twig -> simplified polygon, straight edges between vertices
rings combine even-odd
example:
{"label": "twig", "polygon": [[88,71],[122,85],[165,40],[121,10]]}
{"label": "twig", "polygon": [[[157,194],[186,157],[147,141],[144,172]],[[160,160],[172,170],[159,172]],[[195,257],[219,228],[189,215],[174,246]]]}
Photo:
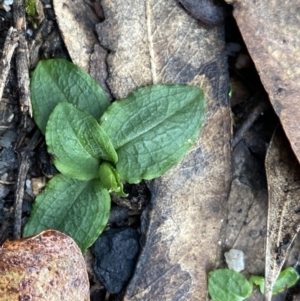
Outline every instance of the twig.
{"label": "twig", "polygon": [[17,184],[15,192],[14,209],[14,226],[13,233],[14,239],[18,239],[21,237],[22,215],[22,211],[24,192],[25,183],[28,171],[30,164],[29,157],[30,153],[35,147],[40,136],[40,132],[36,131],[32,137],[28,145],[19,153],[20,157],[20,165],[18,173]]}
{"label": "twig", "polygon": [[1,101],[3,94],[4,89],[6,82],[7,77],[10,69],[10,64],[13,53],[15,49],[18,45],[18,39],[17,32],[12,26],[8,31],[4,46],[3,48],[2,55],[0,63],[0,101]]}
{"label": "twig", "polygon": [[[16,50],[16,63],[17,71],[18,89],[20,108],[23,114],[22,119],[25,129],[26,127],[26,122],[28,115],[32,116],[32,111],[30,98],[29,81],[29,62],[28,47],[26,37],[26,26],[25,1],[21,0],[15,0],[13,4],[13,16],[14,26],[18,32],[19,40],[19,44]],[[29,155],[34,146],[33,145],[38,138],[40,132],[36,132],[33,136],[28,145],[28,146],[19,153],[19,162],[20,162],[16,187],[14,205],[14,226],[13,235],[15,239],[19,239],[21,235],[22,217],[22,212],[24,189],[26,178],[30,164],[29,159]]]}
{"label": "twig", "polygon": [[0,184],[5,185],[13,185],[16,183],[13,181],[4,181],[0,180]]}
{"label": "twig", "polygon": [[18,32],[19,40],[19,44],[16,51],[16,60],[17,74],[19,94],[19,99],[21,111],[25,116],[28,113],[32,117],[32,111],[30,98],[29,81],[29,64],[28,47],[26,39],[26,17],[24,3],[26,2],[22,0],[15,0],[13,4],[13,16],[14,26]]}
{"label": "twig", "polygon": [[24,189],[26,178],[30,164],[29,163],[29,157],[27,152],[21,152],[20,155],[21,159],[20,166],[18,174],[17,183],[17,187],[15,192],[14,213],[14,226],[13,233],[14,239],[19,239],[21,236],[21,231],[22,221],[21,223],[22,215],[22,209],[23,203]]}
{"label": "twig", "polygon": [[268,108],[269,108],[269,104],[265,101],[261,101],[250,113],[248,117],[244,122],[236,133],[233,139],[232,144],[232,148],[234,149],[242,139],[245,134],[253,124],[260,115]]}

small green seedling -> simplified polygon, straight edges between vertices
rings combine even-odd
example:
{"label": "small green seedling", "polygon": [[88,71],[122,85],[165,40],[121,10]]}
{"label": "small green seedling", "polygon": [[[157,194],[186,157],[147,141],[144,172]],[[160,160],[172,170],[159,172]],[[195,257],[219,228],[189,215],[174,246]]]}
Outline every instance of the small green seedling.
{"label": "small green seedling", "polygon": [[[260,276],[250,276],[249,282],[241,273],[228,269],[219,269],[213,271],[209,273],[208,278],[208,290],[211,297],[213,301],[240,301],[244,300],[251,295],[253,288],[253,284],[260,286],[260,292],[264,295],[264,285],[265,281],[264,277]],[[283,291],[287,288],[294,286],[299,279],[299,275],[295,269],[290,267],[281,272],[276,281],[273,287],[273,296]]]}
{"label": "small green seedling", "polygon": [[184,85],[155,85],[139,89],[124,99],[116,101],[111,105],[102,89],[88,74],[66,60],[55,59],[39,62],[31,81],[32,102],[34,119],[39,128],[45,135],[48,151],[53,157],[54,164],[60,173],[51,179],[42,193],[37,196],[32,209],[29,220],[25,226],[23,236],[33,235],[47,228],[57,229],[71,236],[77,243],[83,252],[92,245],[107,224],[110,212],[110,191],[124,197],[123,182],[138,183],[143,179],[150,180],[160,176],[179,162],[194,143],[198,136],[204,119],[205,104],[203,91],[195,87]]}
{"label": "small green seedling", "polygon": [[[291,267],[289,267],[282,271],[281,271],[272,289],[272,294],[275,295],[282,292],[286,289],[291,287],[294,286],[299,279],[299,275],[295,269]],[[250,277],[249,281],[258,286],[259,286],[260,290],[261,293],[264,294],[265,285],[265,281],[264,277],[260,276],[255,276],[255,275]]]}
{"label": "small green seedling", "polygon": [[227,269],[218,269],[209,273],[208,278],[208,291],[213,301],[240,301],[244,300],[251,295],[253,288],[252,283],[247,280],[242,274],[233,270]]}
{"label": "small green seedling", "polygon": [[30,17],[34,17],[36,14],[36,0],[25,0],[25,8],[26,12]]}

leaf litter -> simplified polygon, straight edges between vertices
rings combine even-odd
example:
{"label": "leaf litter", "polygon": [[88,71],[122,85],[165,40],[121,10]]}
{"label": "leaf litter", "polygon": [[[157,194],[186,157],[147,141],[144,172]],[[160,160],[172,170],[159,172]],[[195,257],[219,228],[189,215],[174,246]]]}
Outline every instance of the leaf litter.
{"label": "leaf litter", "polygon": [[300,166],[298,161],[294,154],[282,129],[278,128],[274,134],[267,152],[266,161],[266,170],[268,182],[269,203],[268,210],[268,231],[266,243],[266,288],[265,292],[267,300],[271,300],[271,296],[272,288],[284,264],[294,240],[300,229],[300,214],[299,216],[300,205],[299,201],[300,195]]}
{"label": "leaf litter", "polygon": [[300,9],[298,1],[292,1],[282,2],[278,0],[270,1],[264,0],[257,3],[250,1],[229,0],[228,2],[235,6],[233,14],[252,58],[260,75],[261,80],[269,96],[270,101],[275,111],[279,118],[294,152],[299,161],[300,159],[300,134],[298,130],[298,122],[300,114],[298,103],[299,93],[299,86],[300,62],[298,54],[300,41],[300,20],[296,16],[295,12]]}
{"label": "leaf litter", "polygon": [[[245,251],[246,255],[250,253],[255,255],[256,250],[261,250],[261,245],[251,244],[246,233],[249,233],[255,243],[258,238],[264,240],[265,234],[264,235],[265,231],[262,227],[262,229],[258,228],[253,228],[247,232],[247,225],[249,220],[251,221],[251,214],[249,217],[250,219],[247,219],[247,215],[245,220],[245,224],[243,225],[244,229],[243,233],[245,234],[245,240],[249,240],[249,245],[247,245],[247,250]],[[245,148],[251,151],[251,154],[261,154],[260,150],[258,149],[257,145],[251,145],[251,142],[253,138],[253,130],[252,135],[250,130],[250,133],[245,136],[243,140],[246,143]],[[252,255],[247,259],[246,257],[246,264],[248,261],[248,267],[251,267],[251,259]],[[298,258],[296,257],[299,256],[298,252],[293,249],[292,252],[294,258]],[[259,133],[262,130],[258,128],[260,123],[258,120],[258,124],[254,127],[256,127],[255,131]],[[237,213],[230,217],[232,222],[234,222],[234,218],[239,215]],[[295,260],[289,260],[287,261],[291,264],[295,264]],[[257,267],[260,266],[262,267],[261,262],[260,260],[256,265]],[[264,211],[259,210],[255,212],[257,212],[262,215]],[[261,218],[260,218],[255,221],[263,223]],[[242,198],[243,194],[241,193],[238,197],[238,199]],[[256,295],[257,298],[252,300],[259,300],[260,296]],[[6,152],[6,150],[4,147],[1,154]],[[245,185],[243,177],[241,176],[242,183]],[[254,193],[253,198],[255,201],[256,196]],[[297,236],[296,238],[295,244],[297,247]],[[230,212],[234,212],[234,206],[233,204],[233,210]],[[234,204],[234,198],[231,203]],[[250,205],[249,209],[250,208],[255,208]],[[232,237],[232,241],[234,242],[234,237]],[[259,137],[255,139],[260,139],[260,136],[256,136]],[[248,182],[247,181],[246,186],[250,183]],[[236,157],[237,159],[243,157]],[[104,59],[101,64],[104,65],[103,63]],[[107,55],[105,53],[104,57]],[[108,68],[111,70],[111,67]],[[258,257],[260,256],[257,253]],[[266,142],[267,144],[267,140],[265,140]],[[266,199],[264,199],[265,203]],[[250,296],[249,300],[251,300]],[[13,176],[12,178],[9,179],[13,179]],[[3,152],[4,149],[5,152]],[[56,55],[58,54],[57,52]]]}

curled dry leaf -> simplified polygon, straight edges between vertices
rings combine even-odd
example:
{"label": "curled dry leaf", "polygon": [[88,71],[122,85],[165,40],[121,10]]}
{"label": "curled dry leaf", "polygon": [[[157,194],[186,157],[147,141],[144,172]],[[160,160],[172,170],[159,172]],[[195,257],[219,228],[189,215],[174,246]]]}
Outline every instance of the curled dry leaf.
{"label": "curled dry leaf", "polygon": [[0,301],[18,301],[22,300],[41,301],[57,301],[61,300],[68,301],[86,301],[90,300],[89,293],[89,282],[84,259],[80,250],[72,239],[63,233],[53,230],[48,230],[29,238],[12,241],[6,241],[0,249]]}
{"label": "curled dry leaf", "polygon": [[266,266],[265,270],[266,286],[265,294],[268,300],[271,300],[272,292],[272,287],[276,280],[281,270],[288,253],[289,249],[299,230],[300,226],[300,171],[300,167],[298,162],[282,129],[280,128],[275,132],[268,150],[265,163],[268,183],[269,202],[268,215],[268,231],[266,249]]}

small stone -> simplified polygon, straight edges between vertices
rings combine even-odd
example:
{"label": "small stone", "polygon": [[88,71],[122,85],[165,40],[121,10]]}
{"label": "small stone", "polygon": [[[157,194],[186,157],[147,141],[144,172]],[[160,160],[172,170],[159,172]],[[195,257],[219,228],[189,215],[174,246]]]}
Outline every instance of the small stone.
{"label": "small stone", "polygon": [[33,197],[32,188],[31,184],[31,180],[27,179],[25,183],[26,185],[26,186],[25,190],[27,194]]}
{"label": "small stone", "polygon": [[27,31],[26,32],[29,37],[32,37],[33,35],[33,30],[31,29],[27,29]]}
{"label": "small stone", "polygon": [[32,192],[33,196],[37,196],[43,189],[45,186],[47,182],[47,178],[45,176],[43,177],[32,178],[31,181]]}
{"label": "small stone", "polygon": [[137,230],[132,228],[127,227],[125,228],[111,229],[105,232],[98,238],[93,247],[92,250],[96,258],[93,268],[97,276],[109,293],[113,294],[117,294],[124,288],[133,272],[138,254],[140,249],[139,240],[140,236]]}
{"label": "small stone", "polygon": [[228,251],[230,252],[225,252],[225,257],[228,268],[233,270],[237,272],[243,271],[244,269],[244,253],[241,251],[236,249],[232,249]]}
{"label": "small stone", "polygon": [[4,4],[7,5],[12,5],[13,4],[13,0],[4,0]]}

